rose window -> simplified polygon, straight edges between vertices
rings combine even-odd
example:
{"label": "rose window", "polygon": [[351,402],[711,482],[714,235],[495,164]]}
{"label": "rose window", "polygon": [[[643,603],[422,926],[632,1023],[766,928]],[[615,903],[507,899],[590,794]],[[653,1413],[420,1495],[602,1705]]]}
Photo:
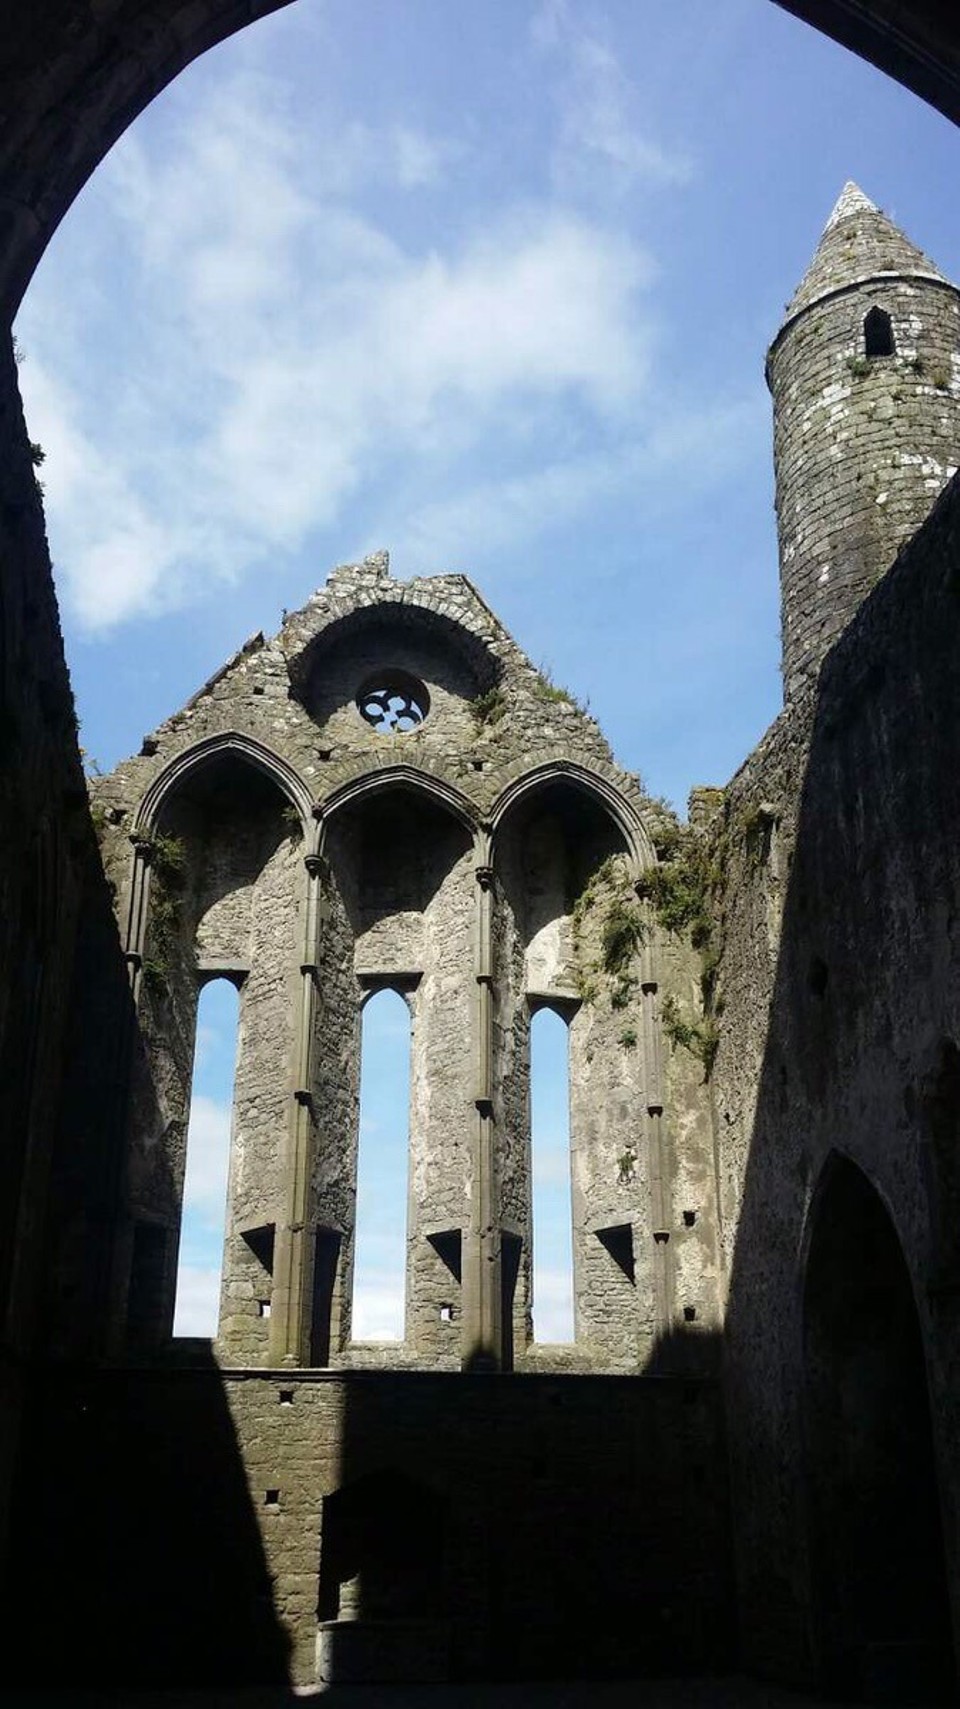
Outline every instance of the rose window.
{"label": "rose window", "polygon": [[386,734],[407,733],[419,727],[429,712],[429,696],[424,684],[402,672],[380,676],[370,681],[357,696],[356,704],[361,717],[377,732]]}

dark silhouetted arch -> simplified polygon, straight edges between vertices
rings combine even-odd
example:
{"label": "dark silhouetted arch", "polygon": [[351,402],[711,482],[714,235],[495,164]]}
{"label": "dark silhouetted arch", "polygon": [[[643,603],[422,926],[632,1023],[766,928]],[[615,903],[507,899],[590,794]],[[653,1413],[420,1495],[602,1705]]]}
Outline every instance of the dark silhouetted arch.
{"label": "dark silhouetted arch", "polygon": [[856,1165],[839,1156],[829,1163],[814,1205],[804,1299],[804,1375],[811,1564],[816,1647],[822,1687],[856,1702],[927,1702],[946,1689],[951,1672],[949,1620],[924,1350],[910,1278],[894,1227],[879,1196]]}
{"label": "dark silhouetted arch", "polygon": [[[63,0],[0,0],[0,26],[8,100],[0,157],[0,205],[4,240],[0,268],[0,313],[9,321],[53,231],[101,159],[150,101],[197,56],[258,18],[289,4],[291,0],[115,0],[109,8],[63,4]],[[889,73],[953,119],[960,118],[960,30],[950,0],[778,0],[781,5]]]}

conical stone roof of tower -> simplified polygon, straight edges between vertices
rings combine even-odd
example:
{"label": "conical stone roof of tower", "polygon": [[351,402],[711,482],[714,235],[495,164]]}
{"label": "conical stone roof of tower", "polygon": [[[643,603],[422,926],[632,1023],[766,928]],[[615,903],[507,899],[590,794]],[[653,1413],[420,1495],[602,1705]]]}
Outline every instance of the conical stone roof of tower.
{"label": "conical stone roof of tower", "polygon": [[876,279],[905,276],[922,278],[949,285],[949,281],[926,255],[914,245],[853,182],[847,182],[828,220],[812,262],[788,306],[785,320],[789,321],[812,304],[837,291]]}

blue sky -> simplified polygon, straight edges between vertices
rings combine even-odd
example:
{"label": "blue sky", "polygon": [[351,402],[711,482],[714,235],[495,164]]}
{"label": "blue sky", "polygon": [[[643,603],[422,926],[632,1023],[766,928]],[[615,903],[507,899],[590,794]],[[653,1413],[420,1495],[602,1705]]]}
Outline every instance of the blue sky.
{"label": "blue sky", "polygon": [[406,1264],[411,1026],[408,1006],[400,994],[386,989],[371,996],[364,1006],[362,1024],[361,1086],[352,1334],[355,1340],[403,1340],[405,1321],[405,1270]]}
{"label": "blue sky", "polygon": [[200,993],[195,1058],[195,1075],[189,1125],[174,1321],[174,1335],[215,1335],[218,1312],[229,1160],[232,1091],[235,1071],[239,1002],[237,991],[229,981],[218,979],[204,986]]}
{"label": "blue sky", "polygon": [[956,277],[960,243],[953,212],[957,132],[913,97],[764,0],[685,0],[669,8],[572,0],[489,0],[473,9],[443,0],[303,0],[205,56],[149,109],[101,167],[55,237],[19,315],[23,386],[33,435],[45,446],[49,528],[86,748],[107,769],[174,708],[255,628],[275,629],[337,562],[387,544],[399,575],[459,568],[474,576],[527,651],[592,703],[622,760],[682,805],[691,782],[724,782],[778,708],[777,575],[764,351],[844,179],[853,177]]}
{"label": "blue sky", "polygon": [[44,445],[48,524],[85,749],[107,770],[259,627],[271,633],[337,563],[387,545],[398,575],[468,572],[529,654],[590,704],[622,762],[682,807],[691,784],[725,782],[779,708],[778,599],[765,350],[845,179],[855,178],[951,276],[960,278],[956,131],[919,101],[764,0],[684,0],[665,8],[623,0],[486,0],[479,8],[437,0],[303,0],[205,56],[160,97],[109,156],[56,234],[18,317],[30,434]]}
{"label": "blue sky", "polygon": [[569,1116],[568,1022],[550,1010],[543,1009],[534,1014],[531,1021],[531,1101],[533,1269],[533,1329],[535,1342],[566,1343],[574,1341],[572,1222]]}

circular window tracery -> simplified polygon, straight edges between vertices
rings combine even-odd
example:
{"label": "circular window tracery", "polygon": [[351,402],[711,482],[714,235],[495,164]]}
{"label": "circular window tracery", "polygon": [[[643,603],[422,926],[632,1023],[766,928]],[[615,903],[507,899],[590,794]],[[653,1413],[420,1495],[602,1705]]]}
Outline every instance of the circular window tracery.
{"label": "circular window tracery", "polygon": [[377,732],[390,734],[407,733],[416,729],[423,723],[429,711],[430,703],[427,688],[414,677],[401,672],[381,673],[367,682],[358,694],[356,700],[357,709],[366,723]]}

